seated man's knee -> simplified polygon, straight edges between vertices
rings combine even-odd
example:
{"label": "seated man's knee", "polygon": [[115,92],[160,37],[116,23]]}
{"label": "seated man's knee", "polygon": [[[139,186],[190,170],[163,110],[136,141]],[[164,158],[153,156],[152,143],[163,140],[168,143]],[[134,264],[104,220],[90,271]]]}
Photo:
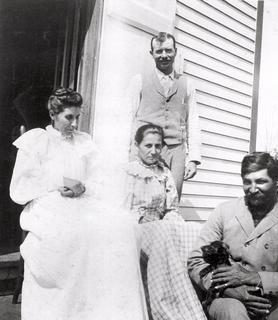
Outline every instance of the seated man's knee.
{"label": "seated man's knee", "polygon": [[219,298],[214,300],[209,308],[208,312],[211,320],[235,320],[233,319],[240,320],[250,320],[246,309],[243,303],[242,303],[238,300],[230,298]]}

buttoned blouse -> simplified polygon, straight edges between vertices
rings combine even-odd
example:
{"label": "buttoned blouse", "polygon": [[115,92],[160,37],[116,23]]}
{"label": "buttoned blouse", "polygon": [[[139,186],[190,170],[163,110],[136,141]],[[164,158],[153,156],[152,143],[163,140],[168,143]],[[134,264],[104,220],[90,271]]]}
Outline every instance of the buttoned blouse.
{"label": "buttoned blouse", "polygon": [[127,198],[126,203],[128,207],[138,220],[142,217],[147,217],[147,221],[153,221],[163,219],[161,218],[179,217],[178,204],[178,197],[174,181],[170,170],[161,164],[150,166],[145,165],[139,161],[134,161],[129,163],[127,171]]}

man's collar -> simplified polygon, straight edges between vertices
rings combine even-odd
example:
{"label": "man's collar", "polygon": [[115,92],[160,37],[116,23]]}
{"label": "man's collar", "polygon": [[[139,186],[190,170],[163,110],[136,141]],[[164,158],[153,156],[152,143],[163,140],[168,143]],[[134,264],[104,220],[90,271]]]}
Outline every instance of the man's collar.
{"label": "man's collar", "polygon": [[160,69],[155,68],[155,71],[157,75],[159,80],[164,79],[162,78],[166,78],[169,77],[172,81],[174,78],[174,70],[168,75],[165,74],[159,70]]}

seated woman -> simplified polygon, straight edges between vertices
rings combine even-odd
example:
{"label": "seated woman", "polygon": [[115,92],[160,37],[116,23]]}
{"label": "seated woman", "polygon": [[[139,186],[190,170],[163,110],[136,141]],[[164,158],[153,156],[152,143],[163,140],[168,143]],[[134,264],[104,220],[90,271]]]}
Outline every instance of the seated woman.
{"label": "seated woman", "polygon": [[81,111],[82,99],[80,94],[68,88],[58,88],[48,99],[48,109],[52,124],[43,129],[33,129],[25,133],[14,142],[18,152],[10,187],[11,198],[17,203],[25,206],[20,218],[21,227],[29,233],[20,248],[25,264],[24,280],[22,294],[22,320],[105,320],[110,319],[141,320],[145,319],[145,308],[143,303],[136,240],[130,214],[116,208],[113,203],[107,201],[107,191],[110,185],[104,185],[98,152],[89,135],[76,130],[78,119]]}
{"label": "seated woman", "polygon": [[206,319],[204,312],[187,273],[187,258],[191,248],[192,238],[195,238],[195,234],[179,214],[177,191],[170,171],[160,160],[160,154],[162,149],[163,131],[159,126],[148,124],[138,128],[135,137],[135,143],[137,150],[137,160],[130,163],[127,170],[127,204],[133,215],[140,224],[139,232],[140,236],[141,259],[147,259],[147,276],[142,269],[150,317],[154,320],[202,320]]}

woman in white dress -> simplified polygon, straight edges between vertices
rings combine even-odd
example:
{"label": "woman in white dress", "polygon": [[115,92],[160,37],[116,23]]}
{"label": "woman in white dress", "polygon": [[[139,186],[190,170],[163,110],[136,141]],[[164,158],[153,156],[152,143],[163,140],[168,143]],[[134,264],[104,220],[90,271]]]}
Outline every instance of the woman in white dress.
{"label": "woman in white dress", "polygon": [[80,94],[68,88],[59,88],[49,97],[48,106],[51,124],[44,129],[32,129],[24,134],[14,142],[18,152],[10,187],[11,198],[17,203],[25,206],[20,218],[21,227],[29,233],[20,248],[25,264],[24,278],[22,294],[22,320],[135,320],[146,319],[144,299],[142,292],[137,249],[132,219],[129,213],[119,209],[109,196],[112,187],[103,180],[103,163],[89,135],[76,130],[82,103],[82,98]]}
{"label": "woman in white dress", "polygon": [[179,214],[177,192],[173,178],[170,171],[160,160],[160,154],[162,149],[163,131],[159,126],[148,124],[138,128],[135,137],[135,142],[138,156],[136,161],[130,162],[127,172],[127,204],[133,216],[140,224],[139,230],[141,235],[140,247],[142,251],[141,260],[149,314],[153,320],[205,320],[206,318],[199,300],[189,278],[187,270],[187,258],[197,233],[190,223],[186,223]]}

